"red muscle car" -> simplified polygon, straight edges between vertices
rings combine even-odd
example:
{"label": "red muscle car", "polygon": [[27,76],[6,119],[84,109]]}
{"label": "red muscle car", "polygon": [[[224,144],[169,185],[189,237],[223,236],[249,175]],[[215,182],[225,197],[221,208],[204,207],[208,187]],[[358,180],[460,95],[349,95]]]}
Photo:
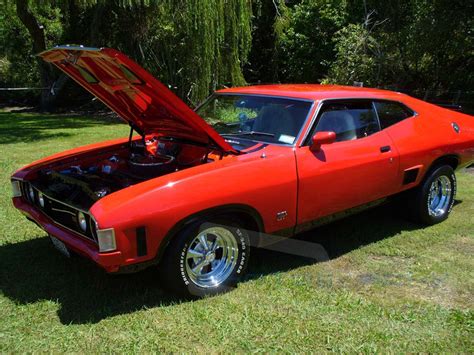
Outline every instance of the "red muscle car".
{"label": "red muscle car", "polygon": [[65,253],[75,252],[92,260],[108,272],[132,272],[158,263],[163,279],[163,285],[183,294],[198,296],[214,294],[234,286],[245,271],[250,256],[249,233],[265,233],[291,236],[340,215],[374,205],[404,191],[408,200],[406,207],[418,221],[427,224],[439,223],[447,218],[453,205],[456,188],[455,171],[474,161],[474,117],[438,107],[396,92],[363,88],[304,84],[252,86],[219,90],[194,111],[153,76],[123,54],[113,49],[61,46],[39,54],[45,61],[53,64],[98,98],[130,125],[130,137],[74,149],[40,160],[15,172],[12,179],[14,205],[49,234],[55,246]]}

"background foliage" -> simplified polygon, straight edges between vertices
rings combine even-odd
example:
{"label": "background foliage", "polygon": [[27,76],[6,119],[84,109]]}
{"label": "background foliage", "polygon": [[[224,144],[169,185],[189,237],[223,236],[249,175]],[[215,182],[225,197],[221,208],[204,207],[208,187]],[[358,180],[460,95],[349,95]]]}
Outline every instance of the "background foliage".
{"label": "background foliage", "polygon": [[[60,97],[73,98],[82,90],[70,83],[58,85],[59,73],[39,63],[34,56],[37,49],[65,43],[115,47],[126,53],[167,84],[181,97],[193,105],[201,101],[211,92],[219,87],[261,82],[299,82],[352,84],[358,80],[365,85],[383,87],[422,94],[428,89],[439,94],[460,90],[469,92],[474,90],[474,38],[473,33],[474,3],[469,0],[238,0],[113,0],[109,1],[75,0],[51,1],[41,0],[4,0],[0,17],[0,87],[49,87],[54,84]],[[55,107],[54,98],[42,97],[43,106]],[[30,13],[34,21],[27,25],[24,15]],[[29,91],[28,98],[39,96],[38,91]],[[60,100],[70,104],[72,100]],[[37,36],[42,30],[43,38]]]}

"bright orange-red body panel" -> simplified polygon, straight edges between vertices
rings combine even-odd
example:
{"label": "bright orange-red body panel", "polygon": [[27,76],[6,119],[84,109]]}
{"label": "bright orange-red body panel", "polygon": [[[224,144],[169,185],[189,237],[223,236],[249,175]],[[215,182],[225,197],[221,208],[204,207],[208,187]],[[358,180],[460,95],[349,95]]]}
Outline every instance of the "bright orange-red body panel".
{"label": "bright orange-red body panel", "polygon": [[[220,92],[278,96],[313,100],[315,104],[299,138],[294,146],[269,145],[251,153],[225,156],[220,160],[179,171],[140,183],[111,194],[97,201],[90,210],[101,229],[114,227],[118,251],[107,254],[98,253],[97,246],[55,225],[37,209],[20,198],[14,198],[14,204],[42,226],[48,233],[53,234],[75,250],[90,258],[109,271],[116,271],[119,267],[151,260],[155,258],[165,238],[175,225],[195,213],[221,206],[237,205],[249,207],[260,216],[265,232],[270,233],[294,228],[300,224],[397,193],[417,185],[433,162],[440,157],[452,154],[458,158],[460,167],[474,161],[474,117],[446,110],[401,94],[381,90],[313,85],[274,85],[228,89]],[[370,136],[361,139],[324,145],[316,152],[303,144],[303,139],[310,129],[322,101],[337,98],[370,98],[400,101],[418,114]],[[41,167],[53,161],[73,155],[79,156],[92,150],[123,144],[127,140],[119,140],[72,150],[37,162],[16,172],[14,178],[27,180]],[[147,229],[147,255],[138,257],[134,231],[142,225]],[[421,172],[415,182],[403,185],[404,170],[420,166]],[[455,122],[462,128],[457,134],[450,125]],[[286,211],[287,218],[277,219],[277,214]],[[390,151],[381,153],[381,146],[390,146]]]}
{"label": "bright orange-red body panel", "polygon": [[[298,164],[299,182],[298,223],[306,223],[316,219],[373,201],[398,192],[399,188],[399,155],[391,139],[384,130],[370,136],[353,141],[346,141],[323,146],[319,151],[313,152],[308,145],[295,150]],[[381,154],[380,147],[390,146],[392,150]]]}

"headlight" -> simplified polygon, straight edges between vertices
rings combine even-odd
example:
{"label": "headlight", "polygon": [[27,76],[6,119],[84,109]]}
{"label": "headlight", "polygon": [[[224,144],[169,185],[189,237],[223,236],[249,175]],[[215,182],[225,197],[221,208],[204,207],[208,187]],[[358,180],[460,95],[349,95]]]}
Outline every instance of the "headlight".
{"label": "headlight", "polygon": [[31,201],[32,202],[34,202],[34,190],[32,186],[30,185],[29,184],[28,190],[28,194]]}
{"label": "headlight", "polygon": [[12,197],[21,197],[22,195],[20,183],[20,181],[14,180],[11,181],[12,189]]}
{"label": "headlight", "polygon": [[97,236],[99,247],[99,251],[102,252],[107,252],[112,251],[116,249],[116,245],[114,229],[110,228],[111,229],[107,229],[97,230]]}
{"label": "headlight", "polygon": [[38,199],[39,205],[43,208],[45,207],[45,203],[44,196],[40,191],[38,194]]}
{"label": "headlight", "polygon": [[83,212],[78,212],[77,217],[78,222],[80,229],[84,232],[88,231],[87,230],[87,222],[86,217]]}

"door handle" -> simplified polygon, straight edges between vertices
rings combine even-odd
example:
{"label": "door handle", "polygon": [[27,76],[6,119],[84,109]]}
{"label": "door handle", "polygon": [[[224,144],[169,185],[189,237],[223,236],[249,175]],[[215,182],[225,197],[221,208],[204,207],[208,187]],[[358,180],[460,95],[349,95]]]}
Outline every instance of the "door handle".
{"label": "door handle", "polygon": [[384,146],[380,147],[380,152],[383,153],[389,152],[391,151],[391,147],[389,146]]}

